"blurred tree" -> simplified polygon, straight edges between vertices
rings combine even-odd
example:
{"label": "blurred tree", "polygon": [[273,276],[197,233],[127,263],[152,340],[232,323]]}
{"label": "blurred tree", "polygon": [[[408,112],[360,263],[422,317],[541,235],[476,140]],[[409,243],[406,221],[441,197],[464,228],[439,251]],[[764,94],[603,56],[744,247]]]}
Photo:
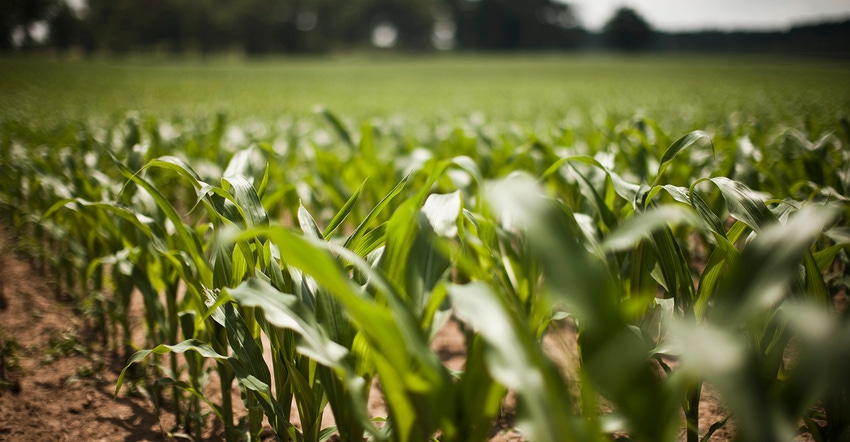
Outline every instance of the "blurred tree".
{"label": "blurred tree", "polygon": [[231,18],[232,29],[246,54],[260,54],[272,51],[275,47],[274,35],[276,28],[282,27],[286,19],[287,10],[284,2],[269,0],[245,0],[241,1],[231,2]]}
{"label": "blurred tree", "polygon": [[184,48],[182,16],[176,0],[88,0],[86,21],[91,24],[93,36],[101,47],[117,52],[158,48],[179,52]]}
{"label": "blurred tree", "polygon": [[47,19],[50,15],[52,10],[57,4],[57,0],[0,0],[0,49],[12,49],[15,45],[13,37],[15,32],[23,32],[22,46],[29,46],[33,44],[33,40],[30,30],[30,26],[36,22]]}
{"label": "blurred tree", "polygon": [[327,47],[326,40],[322,32],[316,32],[326,19],[325,14],[328,10],[333,11],[330,0],[170,0],[177,3],[179,8],[181,37],[189,49],[195,50],[205,53],[218,50],[239,49],[248,54],[259,54],[282,51],[312,51],[321,50]]}
{"label": "blurred tree", "polygon": [[[235,49],[248,53],[323,51],[335,48],[355,48],[377,43],[376,37],[382,36],[384,43],[405,50],[426,50],[437,46],[444,48],[456,46],[472,49],[517,49],[562,48],[577,46],[584,35],[570,6],[557,0],[528,0],[524,2],[513,0],[350,0],[345,2],[322,0],[86,0],[85,12],[79,17],[61,0],[30,0],[36,2],[54,2],[61,5],[51,19],[52,43],[57,49],[76,45],[118,52],[141,50],[197,51],[203,53]],[[0,0],[4,4],[11,2],[23,4],[26,0]]]}
{"label": "blurred tree", "polygon": [[521,2],[510,0],[447,0],[456,24],[456,39],[459,47],[474,49],[536,49],[576,47],[584,33],[580,28],[572,7],[568,4],[552,0],[532,0]]}
{"label": "blurred tree", "polygon": [[624,7],[617,10],[613,16],[606,24],[603,29],[605,40],[608,47],[618,50],[633,52],[647,49],[651,46],[654,32],[648,22],[641,17],[634,9]]}
{"label": "blurred tree", "polygon": [[48,43],[52,46],[63,51],[67,51],[73,46],[81,44],[83,27],[84,27],[83,21],[78,18],[72,8],[66,2],[60,2],[52,15],[49,19],[49,39]]}
{"label": "blurred tree", "polygon": [[434,0],[362,0],[347,2],[343,5],[339,5],[331,18],[334,28],[330,31],[332,36],[337,42],[347,46],[359,46],[371,44],[375,31],[380,27],[393,30],[396,34],[394,38],[394,45],[399,48],[410,49],[427,49],[431,47],[431,35],[434,24]]}
{"label": "blurred tree", "polygon": [[178,0],[172,8],[178,15],[178,30],[173,35],[177,40],[174,44],[175,49],[195,51],[205,54],[225,48],[230,38],[222,31],[221,18],[217,16],[216,12],[220,6],[221,1],[211,0]]}

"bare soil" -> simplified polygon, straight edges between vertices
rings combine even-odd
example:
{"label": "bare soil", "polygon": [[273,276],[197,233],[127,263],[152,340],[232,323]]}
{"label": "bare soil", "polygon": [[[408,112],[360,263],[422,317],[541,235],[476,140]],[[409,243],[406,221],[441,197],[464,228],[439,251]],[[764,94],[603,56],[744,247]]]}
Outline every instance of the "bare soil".
{"label": "bare soil", "polygon": [[149,400],[142,396],[129,394],[127,389],[113,400],[117,375],[126,360],[94,343],[85,342],[84,322],[68,303],[56,298],[54,288],[30,268],[29,264],[14,255],[3,253],[0,257],[0,288],[4,301],[0,305],[0,345],[10,349],[0,362],[5,368],[3,388],[0,392],[0,441],[163,441],[160,423]]}

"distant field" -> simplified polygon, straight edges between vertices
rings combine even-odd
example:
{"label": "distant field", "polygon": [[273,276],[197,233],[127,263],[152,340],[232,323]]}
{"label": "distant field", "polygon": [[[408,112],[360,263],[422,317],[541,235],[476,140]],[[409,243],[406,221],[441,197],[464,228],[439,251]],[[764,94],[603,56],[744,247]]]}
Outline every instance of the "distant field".
{"label": "distant field", "polygon": [[400,114],[411,118],[460,117],[478,111],[493,119],[503,119],[517,123],[606,116],[617,118],[643,112],[675,130],[688,130],[738,111],[776,119],[801,118],[807,114],[831,118],[850,107],[850,64],[814,59],[785,59],[756,57],[677,57],[673,56],[627,57],[552,54],[513,56],[465,56],[308,58],[298,59],[181,61],[133,59],[124,60],[64,61],[41,58],[0,58],[0,118],[73,119],[122,115],[131,109],[161,117],[203,116],[222,111],[233,117],[272,121],[282,115],[306,115],[320,104],[352,119]]}

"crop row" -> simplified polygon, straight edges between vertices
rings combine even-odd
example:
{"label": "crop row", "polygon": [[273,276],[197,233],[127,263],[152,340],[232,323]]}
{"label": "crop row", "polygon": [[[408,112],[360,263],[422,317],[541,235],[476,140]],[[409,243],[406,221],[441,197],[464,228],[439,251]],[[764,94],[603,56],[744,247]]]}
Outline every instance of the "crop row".
{"label": "crop row", "polygon": [[[325,110],[320,121],[292,120],[269,126],[230,125],[223,116],[189,123],[131,115],[121,124],[98,126],[70,122],[37,129],[22,121],[4,121],[0,133],[2,221],[14,230],[20,247],[97,323],[103,338],[131,356],[115,393],[126,383],[128,368],[146,366],[141,382],[175,410],[181,433],[199,434],[208,411],[221,421],[227,440],[258,440],[265,424],[282,440],[321,441],[338,432],[342,440],[485,440],[509,390],[519,398],[517,427],[532,441],[602,440],[619,431],[646,441],[707,438],[727,421],[699,428],[699,404],[703,383],[709,383],[724,399],[742,440],[790,440],[801,430],[820,440],[840,440],[850,434],[850,325],[832,307],[833,297],[846,289],[850,178],[848,121],[820,122],[825,131],[729,127],[671,137],[651,120],[612,121],[595,128],[554,127],[537,133],[471,120],[462,124],[364,123],[358,130]],[[465,332],[466,364],[460,372],[444,367],[429,342],[446,321],[456,321]],[[570,377],[543,351],[542,338],[566,324],[577,328],[579,367]],[[366,406],[374,379],[379,379],[388,409],[387,419],[371,417]],[[129,307],[134,296],[144,304],[145,342],[133,342]],[[230,391],[240,389],[248,418],[237,423]],[[211,379],[218,379],[222,399],[214,403],[204,391]],[[328,404],[337,426],[320,428]]]}

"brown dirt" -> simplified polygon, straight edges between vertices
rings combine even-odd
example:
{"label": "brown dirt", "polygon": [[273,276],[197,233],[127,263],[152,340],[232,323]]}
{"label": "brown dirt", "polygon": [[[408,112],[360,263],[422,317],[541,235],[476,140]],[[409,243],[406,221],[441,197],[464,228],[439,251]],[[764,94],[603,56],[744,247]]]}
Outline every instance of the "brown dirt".
{"label": "brown dirt", "polygon": [[0,441],[164,441],[159,422],[149,401],[145,397],[129,395],[126,390],[113,400],[116,379],[124,360],[100,348],[96,344],[85,342],[83,322],[67,303],[56,299],[54,288],[33,272],[27,264],[12,254],[4,253],[0,257],[0,289],[6,302],[0,313],[0,345],[11,340],[17,344],[17,351],[5,358],[7,385],[0,394]]}

